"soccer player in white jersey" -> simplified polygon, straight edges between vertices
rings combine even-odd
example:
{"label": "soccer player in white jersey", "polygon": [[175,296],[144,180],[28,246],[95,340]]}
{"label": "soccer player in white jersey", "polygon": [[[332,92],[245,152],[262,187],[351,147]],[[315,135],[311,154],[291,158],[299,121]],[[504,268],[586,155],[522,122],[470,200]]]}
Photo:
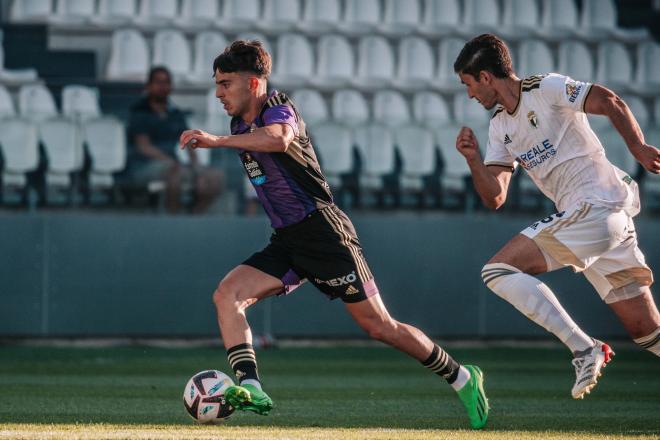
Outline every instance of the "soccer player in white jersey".
{"label": "soccer player in white jersey", "polygon": [[650,173],[660,174],[660,151],[646,142],[638,123],[623,100],[607,88],[554,73],[521,79],[515,75],[507,46],[493,34],[483,34],[466,43],[453,67],[467,89],[467,93],[489,110],[497,106],[490,123],[488,144],[483,160],[475,135],[470,128],[462,127],[455,145],[469,165],[476,190],[487,207],[498,210],[505,202],[512,173],[517,166],[522,166],[543,193],[555,203],[558,212],[536,222],[511,239],[482,269],[482,278],[488,287],[530,319],[558,337],[573,352],[576,380],[572,392],[573,399],[583,398],[596,384],[602,369],[614,353],[607,344],[589,337],[571,318],[548,287],[532,275],[567,267],[583,274],[618,317],[635,342],[660,357],[660,316],[649,287],[653,281],[652,273],[639,249],[632,217],[639,212],[639,197],[636,184],[630,177],[610,163],[599,140],[589,126],[586,113],[607,116],[620,134],[634,158]]}

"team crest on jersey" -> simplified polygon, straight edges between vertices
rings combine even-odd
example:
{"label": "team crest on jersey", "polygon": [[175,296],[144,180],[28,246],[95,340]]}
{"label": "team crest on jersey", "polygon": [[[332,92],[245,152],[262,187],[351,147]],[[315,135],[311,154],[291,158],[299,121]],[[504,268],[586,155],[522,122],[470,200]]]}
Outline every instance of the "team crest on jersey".
{"label": "team crest on jersey", "polygon": [[582,84],[578,84],[576,81],[572,80],[568,80],[565,85],[566,89],[566,94],[569,102],[574,103],[582,89]]}
{"label": "team crest on jersey", "polygon": [[266,181],[266,176],[261,167],[258,161],[252,157],[251,153],[245,153],[242,158],[243,164],[250,180],[254,185],[263,185]]}
{"label": "team crest on jersey", "polygon": [[538,119],[534,111],[530,111],[527,115],[529,121],[533,128],[538,128]]}

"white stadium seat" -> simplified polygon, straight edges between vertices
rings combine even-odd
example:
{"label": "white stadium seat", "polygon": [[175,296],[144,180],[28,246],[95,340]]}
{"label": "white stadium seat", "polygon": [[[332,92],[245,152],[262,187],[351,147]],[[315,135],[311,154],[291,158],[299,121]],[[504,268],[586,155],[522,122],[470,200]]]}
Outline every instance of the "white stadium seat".
{"label": "white stadium seat", "polygon": [[84,138],[91,161],[91,169],[89,177],[89,184],[91,188],[111,188],[114,184],[114,179],[113,174],[121,171],[125,168],[127,151],[126,144],[126,134],[124,125],[117,119],[109,117],[88,120],[83,126]]}
{"label": "white stadium seat", "polygon": [[333,190],[341,186],[341,176],[352,171],[354,166],[353,153],[353,137],[350,129],[344,126],[334,123],[325,123],[314,127],[311,135],[314,148],[318,152],[324,174],[330,185]]}
{"label": "white stadium seat", "polygon": [[353,50],[349,41],[343,36],[336,34],[325,35],[320,37],[318,45],[318,60],[316,74],[312,79],[314,86],[321,89],[336,89],[344,87],[348,85],[355,74],[355,66]]}
{"label": "white stadium seat", "polygon": [[451,115],[447,103],[441,95],[433,92],[424,91],[414,95],[413,100],[413,115],[417,124],[432,128],[442,124],[450,123],[451,119]]}
{"label": "white stadium seat", "polygon": [[344,9],[343,21],[338,24],[342,32],[352,35],[363,34],[370,34],[376,31],[382,21],[382,14],[380,0],[345,0]]}
{"label": "white stadium seat", "polygon": [[435,70],[434,56],[433,51],[430,45],[426,40],[419,37],[407,37],[400,40],[398,51],[398,65],[397,76],[393,84],[398,88],[405,90],[415,90],[426,89],[432,84]]}
{"label": "white stadium seat", "polygon": [[301,87],[305,85],[313,75],[315,65],[314,56],[314,52],[311,45],[305,36],[300,34],[283,34],[278,38],[274,64],[273,73],[270,78],[276,86],[285,88],[294,87]]}
{"label": "white stadium seat", "polygon": [[177,0],[141,0],[140,4],[139,13],[136,20],[141,26],[163,26],[172,24],[179,15]]}
{"label": "white stadium seat", "polygon": [[418,31],[428,37],[442,37],[456,32],[460,25],[461,15],[460,3],[459,0],[424,0],[424,10],[422,22],[418,27]]}
{"label": "white stadium seat", "polygon": [[95,13],[95,0],[59,0],[56,4],[55,14],[50,19],[51,22],[65,24],[74,24],[85,23],[91,20]]}
{"label": "white stadium seat", "polygon": [[391,35],[400,36],[407,35],[415,31],[421,22],[421,7],[420,0],[385,0],[384,18],[383,23],[380,27],[381,32]]}
{"label": "white stadium seat", "polygon": [[600,44],[598,48],[598,60],[597,81],[611,88],[618,93],[628,90],[631,86],[633,81],[632,62],[629,52],[621,42],[608,41]]}
{"label": "white stadium seat", "polygon": [[547,44],[539,40],[524,40],[520,45],[518,51],[518,58],[516,71],[519,76],[523,78],[533,75],[550,73],[556,71],[552,53]]}
{"label": "white stadium seat", "polygon": [[341,19],[341,7],[340,0],[307,0],[305,4],[303,20],[298,25],[299,29],[304,32],[313,35],[322,35],[336,31]]}
{"label": "white stadium seat", "polygon": [[51,16],[53,12],[53,0],[14,0],[11,5],[10,14],[10,21],[15,22],[46,22]]}
{"label": "white stadium seat", "polygon": [[99,93],[98,89],[79,85],[68,85],[63,87],[61,95],[62,99],[62,114],[68,117],[81,120],[100,117],[101,113],[99,103]]}
{"label": "white stadium seat", "polygon": [[358,61],[357,74],[353,82],[356,87],[369,90],[386,87],[390,85],[394,76],[394,54],[388,42],[384,37],[376,36],[368,36],[363,38],[359,41],[358,54]]}
{"label": "white stadium seat", "polygon": [[500,12],[497,0],[464,0],[463,22],[463,26],[458,31],[467,37],[472,37],[487,32],[491,32],[496,33],[500,24]]}
{"label": "white stadium seat", "polygon": [[38,73],[36,69],[32,68],[10,69],[5,69],[4,64],[4,48],[2,44],[2,31],[0,28],[0,83],[9,84],[23,84],[36,81],[38,77]]}
{"label": "white stadium seat", "polygon": [[204,31],[196,34],[194,44],[194,62],[192,71],[186,78],[193,83],[208,84],[214,82],[213,75],[214,73],[212,68],[213,62],[218,55],[223,52],[229,43],[223,34],[215,31]]}
{"label": "white stadium seat", "polygon": [[176,81],[182,78],[189,76],[191,72],[192,58],[190,48],[186,39],[182,32],[171,29],[156,32],[153,43],[153,53],[152,66],[165,66],[171,73]]}
{"label": "white stadium seat", "polygon": [[72,185],[71,173],[79,171],[82,167],[83,161],[83,148],[82,137],[76,124],[67,119],[61,118],[57,118],[44,121],[39,124],[39,137],[47,157],[48,166],[46,174],[46,186],[50,193],[50,188],[57,189],[62,189],[70,190]]}
{"label": "white stadium seat", "polygon": [[[470,170],[463,156],[457,151],[455,146],[456,138],[461,128],[461,124],[450,123],[435,128],[433,131],[435,135],[438,148],[439,148],[443,163],[443,171],[441,177],[443,192],[448,193],[455,193],[462,194],[466,190],[465,186],[464,179],[471,174]],[[485,144],[480,145],[482,152],[485,148]]]}
{"label": "white stadium seat", "polygon": [[14,103],[12,98],[6,87],[0,83],[0,119],[16,116],[16,111]]}
{"label": "white stadium seat", "polygon": [[567,75],[577,80],[584,81],[593,82],[595,78],[595,70],[592,56],[587,46],[583,43],[575,41],[566,41],[559,44],[558,59],[558,73]]}
{"label": "white stadium seat", "polygon": [[300,0],[269,0],[263,3],[263,14],[261,19],[256,23],[259,28],[266,32],[278,33],[291,31],[300,20],[301,16],[301,7]]}
{"label": "white stadium seat", "polygon": [[58,113],[53,96],[46,86],[39,84],[23,85],[19,90],[18,99],[18,104],[20,115],[34,121],[40,121],[57,116]]}
{"label": "white stadium seat", "polygon": [[593,41],[599,41],[613,38],[628,41],[641,41],[650,37],[648,30],[644,28],[621,28],[617,26],[617,8],[614,0],[583,0],[579,32],[581,37]]}
{"label": "white stadium seat", "polygon": [[401,189],[405,191],[410,191],[419,192],[424,190],[424,182],[423,178],[432,174],[435,170],[435,143],[432,132],[421,127],[402,127],[396,131],[396,144],[401,155],[402,163],[401,175],[399,180]]}
{"label": "white stadium seat", "polygon": [[390,90],[380,90],[375,93],[373,100],[373,121],[384,124],[388,126],[394,126],[408,124],[411,120],[411,114],[406,100],[403,95],[398,92]]}
{"label": "white stadium seat", "polygon": [[578,26],[578,12],[574,0],[554,0],[542,2],[542,12],[541,25],[537,32],[546,40],[556,41],[559,40],[569,40],[575,37]]}
{"label": "white stadium seat", "polygon": [[637,48],[637,67],[634,88],[635,92],[641,94],[646,95],[657,96],[660,92],[660,45],[656,42],[645,42],[639,44]]}
{"label": "white stadium seat", "polygon": [[239,31],[245,31],[254,29],[261,16],[260,4],[259,0],[223,0],[223,10],[222,15],[216,24],[222,32]]}
{"label": "white stadium seat", "polygon": [[348,126],[356,126],[365,124],[369,119],[370,116],[367,101],[361,93],[355,90],[344,89],[336,91],[333,96],[332,103],[332,112],[334,120]]}
{"label": "white stadium seat", "polygon": [[390,130],[386,125],[378,124],[371,124],[358,128],[355,133],[355,141],[357,148],[362,160],[362,167],[359,179],[361,188],[368,190],[379,190],[383,188],[383,177],[393,172],[395,168],[395,153],[394,136]]}
{"label": "white stadium seat", "polygon": [[2,180],[3,190],[8,186],[25,187],[27,180],[25,174],[38,169],[39,161],[38,132],[36,126],[32,121],[22,118],[9,118],[0,120],[0,147],[4,162],[3,176]]}
{"label": "white stadium seat", "polygon": [[149,53],[147,43],[143,36],[138,31],[131,29],[123,29],[114,32],[112,37],[111,52],[106,74],[107,79],[112,80],[120,80],[145,82],[149,68]]}
{"label": "white stadium seat", "polygon": [[536,0],[504,0],[503,8],[502,25],[498,29],[498,34],[507,39],[520,39],[527,38],[534,34],[540,23],[540,14],[539,5]]}
{"label": "white stadium seat", "polygon": [[315,125],[330,119],[327,105],[321,94],[317,91],[312,89],[299,89],[292,93],[291,98],[299,110],[303,119],[307,125]]}
{"label": "white stadium seat", "polygon": [[176,25],[188,30],[193,25],[197,31],[200,27],[207,27],[214,24],[217,20],[219,16],[220,10],[219,0],[182,0],[180,14],[175,20]]}
{"label": "white stadium seat", "polygon": [[456,91],[464,88],[458,76],[454,71],[454,63],[460,52],[463,48],[466,42],[462,39],[456,38],[447,38],[441,40],[439,47],[438,70],[433,86],[443,91],[448,92]]}
{"label": "white stadium seat", "polygon": [[98,10],[98,14],[92,18],[92,21],[99,25],[111,27],[117,26],[131,22],[136,18],[137,0],[99,0]]}
{"label": "white stadium seat", "polygon": [[454,95],[453,103],[454,113],[454,119],[457,123],[469,126],[476,124],[488,124],[491,116],[489,112],[475,99],[470,99],[466,92],[459,92]]}

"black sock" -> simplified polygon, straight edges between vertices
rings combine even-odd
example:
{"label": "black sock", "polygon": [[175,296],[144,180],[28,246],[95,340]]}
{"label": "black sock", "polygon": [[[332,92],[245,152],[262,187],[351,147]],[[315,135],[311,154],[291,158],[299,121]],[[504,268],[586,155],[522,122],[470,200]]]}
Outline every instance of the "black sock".
{"label": "black sock", "polygon": [[256,359],[255,353],[251,344],[245,343],[231,347],[227,351],[228,360],[231,366],[237,379],[239,384],[245,380],[248,379],[259,381]]}
{"label": "black sock", "polygon": [[436,344],[433,349],[431,355],[426,360],[422,362],[423,365],[442,377],[451,385],[457,378],[460,366],[451,356]]}

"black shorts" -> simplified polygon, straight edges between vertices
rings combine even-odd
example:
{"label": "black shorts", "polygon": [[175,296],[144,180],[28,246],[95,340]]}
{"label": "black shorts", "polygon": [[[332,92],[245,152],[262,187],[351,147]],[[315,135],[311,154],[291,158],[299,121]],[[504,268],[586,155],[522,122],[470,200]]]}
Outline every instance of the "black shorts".
{"label": "black shorts", "polygon": [[331,299],[339,298],[348,303],[358,302],[378,293],[373,277],[365,259],[353,225],[347,216],[337,207],[333,205],[312,213],[304,220],[294,225],[276,229],[272,235],[268,246],[247,259],[243,263],[282,280],[284,287],[283,294],[289,293],[307,279]]}

